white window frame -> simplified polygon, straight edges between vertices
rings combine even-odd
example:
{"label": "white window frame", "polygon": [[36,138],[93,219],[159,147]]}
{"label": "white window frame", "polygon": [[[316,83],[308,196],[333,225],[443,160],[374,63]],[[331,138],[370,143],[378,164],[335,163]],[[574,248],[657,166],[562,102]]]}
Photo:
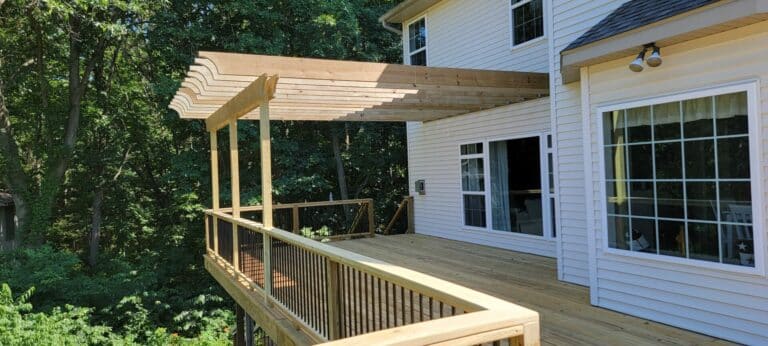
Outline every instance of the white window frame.
{"label": "white window frame", "polygon": [[[407,64],[411,66],[411,57],[415,54],[425,51],[425,63],[427,67],[429,64],[429,55],[427,51],[427,48],[429,44],[429,37],[427,23],[427,15],[422,15],[408,22],[404,28],[403,32],[405,33],[404,41],[405,41],[403,45],[406,52]],[[413,51],[410,50],[410,25],[423,19],[424,20],[425,36],[425,43],[424,47],[417,49]]]}
{"label": "white window frame", "polygon": [[513,13],[515,9],[521,6],[529,3],[534,0],[525,0],[515,4],[511,4],[511,0],[505,0],[509,2],[509,8],[508,12],[509,18],[509,31],[510,49],[515,49],[524,47],[546,39],[548,32],[547,27],[547,23],[548,19],[546,17],[547,9],[549,0],[542,0],[542,35],[538,37],[532,39],[516,45],[515,43],[514,30],[514,17]]}
{"label": "white window frame", "polygon": [[[763,223],[766,215],[764,211],[763,190],[761,135],[761,115],[759,109],[759,85],[755,79],[705,88],[685,91],[678,93],[607,105],[599,105],[596,110],[597,134],[599,165],[600,197],[597,199],[601,205],[595,206],[601,209],[601,251],[606,255],[626,258],[630,258],[702,268],[706,269],[765,276],[765,232]],[[605,161],[603,116],[607,112],[661,104],[699,98],[729,94],[738,92],[747,92],[750,160],[750,179],[752,199],[752,213],[753,243],[755,266],[750,267],[656,254],[652,254],[613,248],[608,245],[608,223]]]}
{"label": "white window frame", "polygon": [[[481,141],[475,141],[471,142],[463,143],[459,145],[459,174],[460,178],[459,182],[461,211],[461,218],[462,226],[468,229],[479,230],[483,230],[488,227],[489,223],[487,205],[488,207],[488,191],[489,185],[487,180],[486,173],[489,168],[487,160],[487,150],[488,152],[487,144]],[[481,159],[483,162],[483,180],[484,182],[483,191],[465,191],[463,188],[462,161],[466,159]],[[485,222],[487,227],[481,227],[466,225],[464,205],[464,196],[466,195],[485,196],[486,218]],[[463,155],[460,150],[463,145],[474,144],[478,144],[479,142],[483,147],[483,152],[478,154],[469,154]]]}
{"label": "white window frame", "polygon": [[[550,198],[554,198],[557,204],[556,192],[550,195],[548,164],[547,154],[553,149],[548,148],[547,136],[552,134],[548,132],[533,132],[520,135],[467,141],[461,142],[456,146],[459,158],[458,163],[459,190],[460,196],[459,200],[461,229],[466,230],[481,231],[540,240],[549,240],[554,241],[552,220]],[[493,229],[491,204],[490,177],[490,143],[495,142],[530,138],[539,137],[539,155],[540,165],[542,221],[543,232],[542,236],[529,234],[497,230]],[[461,183],[461,159],[478,158],[483,159],[484,181],[484,191],[464,192]],[[463,194],[481,195],[485,197],[486,227],[478,227],[466,225]],[[483,143],[483,154],[460,155],[461,145]]]}

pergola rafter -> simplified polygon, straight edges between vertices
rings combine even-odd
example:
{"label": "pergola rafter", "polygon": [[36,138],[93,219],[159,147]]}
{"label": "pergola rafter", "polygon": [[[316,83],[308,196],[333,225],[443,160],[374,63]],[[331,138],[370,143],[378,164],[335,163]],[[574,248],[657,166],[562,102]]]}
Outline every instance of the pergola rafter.
{"label": "pergola rafter", "polygon": [[[479,111],[548,95],[548,74],[538,73],[442,68],[361,62],[211,52],[200,52],[170,106],[184,118],[197,119],[208,119],[220,108],[264,74],[281,76],[275,85],[273,99],[270,103],[270,120],[409,121],[427,121]],[[260,114],[254,110],[240,117],[246,119],[260,119]]]}

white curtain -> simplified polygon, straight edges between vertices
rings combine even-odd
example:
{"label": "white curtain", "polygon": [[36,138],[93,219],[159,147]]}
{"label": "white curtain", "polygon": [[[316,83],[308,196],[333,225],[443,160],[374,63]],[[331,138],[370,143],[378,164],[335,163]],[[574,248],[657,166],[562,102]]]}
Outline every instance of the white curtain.
{"label": "white curtain", "polygon": [[[747,95],[745,91],[739,93],[729,94],[712,97],[707,97],[682,101],[682,108],[685,122],[690,122],[705,119],[712,119],[713,115],[713,99],[716,104],[715,109],[717,119],[726,119],[738,116],[745,116],[747,113]],[[680,123],[680,102],[672,102],[664,104],[654,105],[653,123],[658,125],[665,124]],[[626,121],[616,124],[616,130],[624,127],[651,126],[650,107],[646,106],[627,110]]]}
{"label": "white curtain", "polygon": [[489,154],[490,158],[491,182],[492,226],[494,230],[508,231],[512,231],[510,214],[509,191],[509,176],[507,154],[507,145],[506,141],[490,142],[490,150]]}
{"label": "white curtain", "polygon": [[734,94],[722,95],[715,97],[716,107],[716,115],[717,119],[724,119],[739,116],[746,116],[748,112],[747,92],[741,92]]}

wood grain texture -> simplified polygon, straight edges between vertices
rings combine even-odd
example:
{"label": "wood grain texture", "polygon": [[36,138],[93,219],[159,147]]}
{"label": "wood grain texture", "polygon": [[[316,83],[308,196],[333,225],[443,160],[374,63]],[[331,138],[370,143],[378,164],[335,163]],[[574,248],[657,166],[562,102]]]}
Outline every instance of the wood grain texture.
{"label": "wood grain texture", "polygon": [[416,234],[407,234],[336,242],[331,245],[434,276],[514,303],[538,311],[541,317],[541,344],[546,345],[563,345],[586,344],[613,345],[621,344],[644,345],[664,344],[687,345],[725,345],[730,343],[710,337],[589,305],[588,288],[558,281],[556,274],[556,259],[525,254],[489,247]]}
{"label": "wood grain texture", "polygon": [[183,118],[194,119],[206,119],[207,129],[217,129],[233,118],[258,120],[260,116],[256,109],[263,102],[271,100],[270,120],[375,121],[425,121],[454,116],[548,96],[548,75],[544,73],[415,66],[364,62],[211,52],[200,52],[169,106]]}

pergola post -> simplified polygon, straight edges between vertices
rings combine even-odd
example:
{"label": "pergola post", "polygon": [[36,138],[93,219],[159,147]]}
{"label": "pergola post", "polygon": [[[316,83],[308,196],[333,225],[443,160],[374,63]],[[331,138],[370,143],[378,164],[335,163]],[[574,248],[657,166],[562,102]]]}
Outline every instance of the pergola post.
{"label": "pergola post", "polygon": [[[236,221],[240,216],[240,195],[239,172],[238,132],[237,121],[236,117],[229,122],[229,136],[230,158],[231,182],[232,210],[232,215]],[[239,226],[236,222],[232,222],[232,243],[233,241],[232,263],[235,275],[237,276],[239,260],[239,237],[238,230]]]}
{"label": "pergola post", "polygon": [[234,119],[229,122],[229,138],[230,156],[231,178],[232,211],[233,217],[240,217],[240,195],[239,172],[239,163],[238,140],[238,134],[237,119]]}
{"label": "pergola post", "polygon": [[271,155],[271,141],[270,130],[269,107],[269,101],[265,100],[260,106],[260,136],[261,158],[262,191],[263,219],[263,224],[265,228],[273,228],[272,200]]}
{"label": "pergola post", "polygon": [[[267,229],[272,229],[273,225],[272,215],[272,189],[271,166],[271,146],[270,131],[269,108],[269,100],[267,99],[260,104],[260,137],[261,159],[262,196],[263,216],[262,220],[263,226]],[[264,283],[265,297],[268,303],[272,290],[272,279],[271,256],[272,240],[268,233],[264,233],[264,256],[265,276]]]}
{"label": "pergola post", "polygon": [[217,130],[213,129],[209,131],[210,133],[210,146],[211,168],[212,203],[212,209],[214,213],[212,217],[213,235],[214,246],[213,250],[215,254],[218,254],[218,220],[215,213],[219,211],[220,206],[219,195],[218,157]]}

